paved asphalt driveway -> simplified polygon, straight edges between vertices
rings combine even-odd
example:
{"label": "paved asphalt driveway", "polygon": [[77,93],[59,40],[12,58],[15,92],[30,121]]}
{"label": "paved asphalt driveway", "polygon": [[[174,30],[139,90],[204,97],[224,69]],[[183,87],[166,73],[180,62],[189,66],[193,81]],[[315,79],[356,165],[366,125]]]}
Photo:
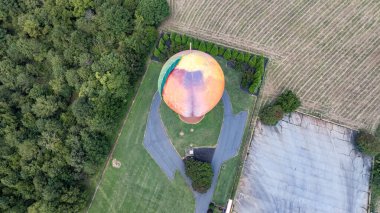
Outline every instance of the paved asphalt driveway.
{"label": "paved asphalt driveway", "polygon": [[[203,213],[207,212],[208,206],[211,201],[216,185],[220,168],[224,161],[228,160],[236,155],[240,147],[248,114],[244,111],[237,114],[233,115],[230,99],[228,93],[225,91],[222,98],[224,106],[224,117],[221,130],[215,152],[212,161],[212,166],[214,174],[213,181],[210,189],[206,193],[201,194],[193,190],[193,192],[196,202],[195,213]],[[144,145],[146,149],[159,166],[163,172],[167,175],[170,180],[174,179],[175,172],[178,170],[191,189],[191,181],[185,174],[185,169],[183,161],[175,149],[166,133],[165,128],[160,116],[159,109],[161,101],[161,97],[157,91],[153,98],[144,137]]]}

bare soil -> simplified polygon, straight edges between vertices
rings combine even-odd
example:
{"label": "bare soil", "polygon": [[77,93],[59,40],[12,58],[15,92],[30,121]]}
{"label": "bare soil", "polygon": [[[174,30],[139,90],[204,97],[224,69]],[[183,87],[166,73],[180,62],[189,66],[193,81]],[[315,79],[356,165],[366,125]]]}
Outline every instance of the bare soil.
{"label": "bare soil", "polygon": [[352,128],[363,128],[374,129],[380,120],[380,72],[380,5],[378,0],[358,1],[333,0],[324,1],[274,0],[245,0],[232,2],[228,0],[195,0],[191,1],[179,0],[171,0],[170,5],[172,14],[162,28],[168,30],[188,34],[195,37],[246,51],[265,54],[271,59],[268,69],[268,73],[264,89],[264,97],[267,102],[286,88],[294,90],[301,98],[303,104],[302,111],[315,114],[328,119],[348,126]]}

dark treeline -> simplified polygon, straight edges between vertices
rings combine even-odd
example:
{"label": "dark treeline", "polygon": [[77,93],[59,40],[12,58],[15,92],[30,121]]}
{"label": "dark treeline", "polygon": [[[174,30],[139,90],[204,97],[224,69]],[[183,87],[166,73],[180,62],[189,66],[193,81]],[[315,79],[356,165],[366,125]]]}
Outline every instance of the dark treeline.
{"label": "dark treeline", "polygon": [[137,80],[143,73],[145,60],[157,37],[156,27],[170,13],[166,0],[18,0],[0,0],[0,212],[78,212],[84,208],[89,196],[86,184],[90,176],[94,174],[105,159],[110,147],[110,130],[125,103]]}

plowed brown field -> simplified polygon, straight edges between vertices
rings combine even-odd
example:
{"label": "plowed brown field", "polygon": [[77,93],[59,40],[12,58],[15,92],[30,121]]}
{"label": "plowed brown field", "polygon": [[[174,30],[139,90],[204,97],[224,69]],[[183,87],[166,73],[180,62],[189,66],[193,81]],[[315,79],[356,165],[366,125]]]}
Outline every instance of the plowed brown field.
{"label": "plowed brown field", "polygon": [[172,14],[162,28],[187,34],[236,48],[257,53],[263,53],[271,59],[268,69],[268,73],[264,88],[264,97],[267,101],[286,88],[292,89],[301,97],[303,104],[302,110],[354,128],[363,128],[374,129],[380,119],[380,0],[350,0],[311,1],[304,0],[181,0],[170,0]]}

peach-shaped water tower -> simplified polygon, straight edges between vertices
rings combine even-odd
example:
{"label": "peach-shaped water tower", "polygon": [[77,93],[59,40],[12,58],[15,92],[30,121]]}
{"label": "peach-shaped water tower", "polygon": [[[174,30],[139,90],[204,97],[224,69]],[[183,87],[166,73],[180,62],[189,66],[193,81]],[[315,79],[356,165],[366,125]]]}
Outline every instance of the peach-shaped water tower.
{"label": "peach-shaped water tower", "polygon": [[187,50],[178,53],[171,57],[164,65],[161,71],[158,82],[158,90],[165,103],[174,111],[178,114],[181,120],[186,123],[193,124],[199,123],[204,118],[205,114],[214,108],[220,100],[223,94],[225,83],[223,71],[217,61],[211,56],[203,52],[195,50]]}

